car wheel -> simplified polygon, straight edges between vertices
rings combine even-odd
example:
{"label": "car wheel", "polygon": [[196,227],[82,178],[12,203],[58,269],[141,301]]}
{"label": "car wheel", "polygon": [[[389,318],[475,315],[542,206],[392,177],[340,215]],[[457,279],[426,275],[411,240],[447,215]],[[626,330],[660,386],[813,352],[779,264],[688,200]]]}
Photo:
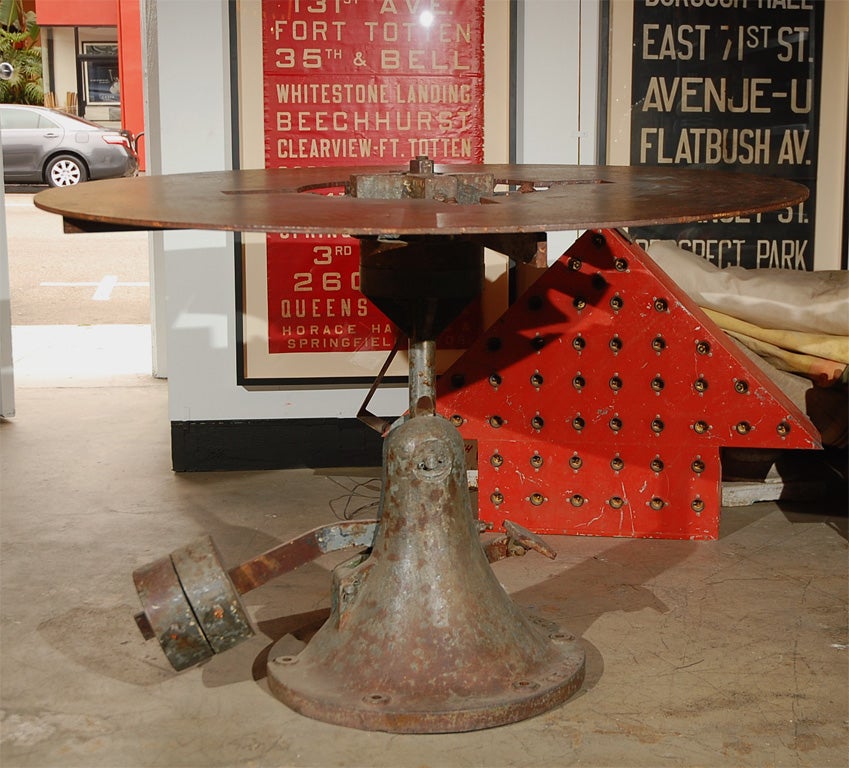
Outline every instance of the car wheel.
{"label": "car wheel", "polygon": [[87,170],[84,164],[78,159],[70,155],[59,155],[51,160],[47,165],[45,171],[45,177],[48,184],[53,187],[71,186],[87,180],[88,176]]}

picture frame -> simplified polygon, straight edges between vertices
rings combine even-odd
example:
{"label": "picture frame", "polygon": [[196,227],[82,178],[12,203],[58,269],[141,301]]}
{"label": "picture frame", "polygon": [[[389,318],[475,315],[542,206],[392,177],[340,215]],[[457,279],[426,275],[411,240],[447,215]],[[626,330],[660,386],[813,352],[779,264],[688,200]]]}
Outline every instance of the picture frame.
{"label": "picture frame", "polygon": [[[646,248],[656,239],[674,239],[682,247],[720,266],[743,266],[751,268],[839,269],[845,247],[842,208],[845,192],[847,101],[845,38],[849,31],[849,11],[844,4],[807,0],[786,4],[712,5],[682,11],[673,4],[649,0],[613,0],[610,5],[610,32],[606,151],[609,164],[685,165],[779,176],[809,185],[810,199],[795,209],[726,220],[632,230],[637,242]],[[705,144],[711,131],[721,138],[722,156]]]}
{"label": "picture frame", "polygon": [[114,106],[120,104],[120,84],[118,64],[118,43],[104,42],[83,42],[81,62],[83,73],[84,95],[86,103],[95,106]]}
{"label": "picture frame", "polygon": [[[294,114],[304,127],[333,127],[334,119],[342,140],[352,118],[339,103],[327,109],[314,106],[280,109],[287,114],[279,124],[267,102],[269,69],[294,70],[293,62],[307,65],[301,72],[320,70],[318,56],[331,72],[313,81],[306,77],[278,78],[273,87],[314,82],[323,87],[363,81],[337,64],[365,50],[363,34],[378,36],[381,41],[368,49],[392,67],[398,55],[403,66],[382,80],[371,73],[366,83],[386,83],[392,95],[404,94],[409,86],[426,82],[438,97],[449,92],[440,86],[445,79],[445,66],[470,66],[467,48],[480,46],[479,61],[483,66],[482,104],[472,102],[474,91],[463,87],[461,111],[476,113],[472,118],[462,117],[457,124],[480,123],[470,131],[477,144],[472,152],[456,159],[463,162],[507,162],[509,151],[509,56],[483,58],[483,48],[509,51],[509,3],[505,0],[463,0],[466,16],[456,16],[460,5],[452,5],[452,17],[432,35],[451,40],[442,49],[419,42],[405,47],[401,38],[410,34],[409,4],[360,3],[355,16],[346,18],[344,1],[301,0],[304,18],[288,15],[293,6],[286,4],[286,16],[269,23],[268,9],[275,0],[244,0],[239,4],[238,21],[239,161],[242,168],[267,168],[269,141],[285,140],[284,155],[288,153],[293,138],[315,138],[315,134],[300,137],[288,130]],[[237,261],[237,380],[244,386],[350,385],[372,382],[395,344],[396,332],[370,306],[365,324],[354,330],[351,323],[303,321],[299,290],[318,287],[343,289],[345,304],[337,303],[332,307],[348,314],[362,310],[361,297],[356,291],[355,258],[349,237],[294,237],[285,233],[269,236],[246,233],[239,236]],[[485,283],[481,299],[459,322],[467,327],[465,333],[451,336],[469,340],[497,319],[508,304],[508,260],[487,250],[485,258]],[[367,158],[339,158],[339,164],[407,165],[413,145],[389,158],[385,141],[381,158],[379,132],[386,138],[384,125],[376,125],[372,155]],[[408,366],[404,342],[384,375],[389,382],[405,380]],[[437,368],[444,371],[465,347],[444,343],[438,349]],[[441,76],[424,79],[414,75],[418,66],[436,68]],[[340,13],[327,13],[315,27],[316,14],[309,15],[308,8],[335,10],[338,4]],[[315,290],[309,296],[329,306],[337,297]],[[297,164],[321,165],[328,157],[298,157]],[[268,306],[278,309],[282,332],[276,334]],[[270,35],[275,47],[272,59],[262,55],[263,28],[267,50]],[[378,18],[380,9],[394,6],[398,12],[385,21]],[[385,104],[387,110],[418,114],[403,104]],[[286,241],[297,244],[281,255],[274,244]],[[380,325],[378,343],[361,343]],[[284,291],[274,287],[287,279],[286,269],[292,277]],[[434,120],[442,109],[422,107]],[[322,346],[303,352],[297,346],[303,343]],[[407,124],[404,116],[392,117],[402,128]],[[483,32],[475,35],[475,18],[479,19]],[[338,269],[337,258],[348,258],[347,264]],[[358,24],[358,38],[349,33]],[[321,45],[309,40],[317,34]],[[453,104],[454,116],[461,110]],[[354,41],[346,48],[348,36]]]}

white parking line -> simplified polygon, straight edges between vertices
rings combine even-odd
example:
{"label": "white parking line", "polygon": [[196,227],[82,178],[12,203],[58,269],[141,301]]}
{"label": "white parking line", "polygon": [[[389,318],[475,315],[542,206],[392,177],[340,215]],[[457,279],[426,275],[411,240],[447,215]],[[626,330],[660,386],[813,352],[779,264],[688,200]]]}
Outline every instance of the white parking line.
{"label": "white parking line", "polygon": [[41,287],[96,287],[91,299],[97,301],[107,301],[111,299],[113,289],[116,287],[149,287],[149,282],[119,282],[117,276],[111,275],[106,275],[98,282],[45,282],[39,283]]}
{"label": "white parking line", "polygon": [[99,301],[108,301],[111,297],[112,291],[119,281],[116,275],[108,275],[103,278],[92,296],[92,300]]}

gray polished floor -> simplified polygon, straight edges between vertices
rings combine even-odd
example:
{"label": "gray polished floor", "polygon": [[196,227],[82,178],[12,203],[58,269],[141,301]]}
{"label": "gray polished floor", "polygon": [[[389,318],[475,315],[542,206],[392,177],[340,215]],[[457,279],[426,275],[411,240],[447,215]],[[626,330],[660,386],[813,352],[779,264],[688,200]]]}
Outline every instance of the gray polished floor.
{"label": "gray polished floor", "polygon": [[[132,619],[138,608],[131,570],[205,533],[213,535],[228,566],[340,514],[356,486],[378,472],[335,470],[177,475],[171,472],[166,384],[131,374],[108,382],[23,382],[17,393],[17,417],[0,423],[0,481],[2,485],[2,710],[0,763],[6,768],[21,766],[205,766],[727,766],[846,767],[849,742],[846,500],[805,504],[764,503],[724,511],[720,540],[704,542],[548,537],[560,554],[553,562],[533,553],[494,564],[498,578],[520,605],[575,632],[587,652],[587,682],[566,705],[527,721],[486,731],[445,735],[403,736],[354,730],[308,720],[288,710],[268,693],[263,661],[273,640],[325,614],[334,557],[323,558],[246,595],[245,602],[260,631],[251,641],[181,674],[173,673],[154,641],[144,642]],[[375,498],[366,488],[350,505],[369,505]]]}

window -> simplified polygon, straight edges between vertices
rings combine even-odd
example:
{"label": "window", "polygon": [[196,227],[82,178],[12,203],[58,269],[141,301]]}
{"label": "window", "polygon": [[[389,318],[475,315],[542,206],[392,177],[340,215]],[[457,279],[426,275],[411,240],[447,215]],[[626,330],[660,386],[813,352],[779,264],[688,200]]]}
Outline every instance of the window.
{"label": "window", "polygon": [[83,54],[81,58],[83,64],[85,99],[88,104],[120,104],[120,90],[118,60],[118,43],[83,43]]}
{"label": "window", "polygon": [[8,130],[13,129],[45,129],[54,128],[57,126],[46,117],[36,112],[24,109],[4,109],[0,108],[0,128]]}

